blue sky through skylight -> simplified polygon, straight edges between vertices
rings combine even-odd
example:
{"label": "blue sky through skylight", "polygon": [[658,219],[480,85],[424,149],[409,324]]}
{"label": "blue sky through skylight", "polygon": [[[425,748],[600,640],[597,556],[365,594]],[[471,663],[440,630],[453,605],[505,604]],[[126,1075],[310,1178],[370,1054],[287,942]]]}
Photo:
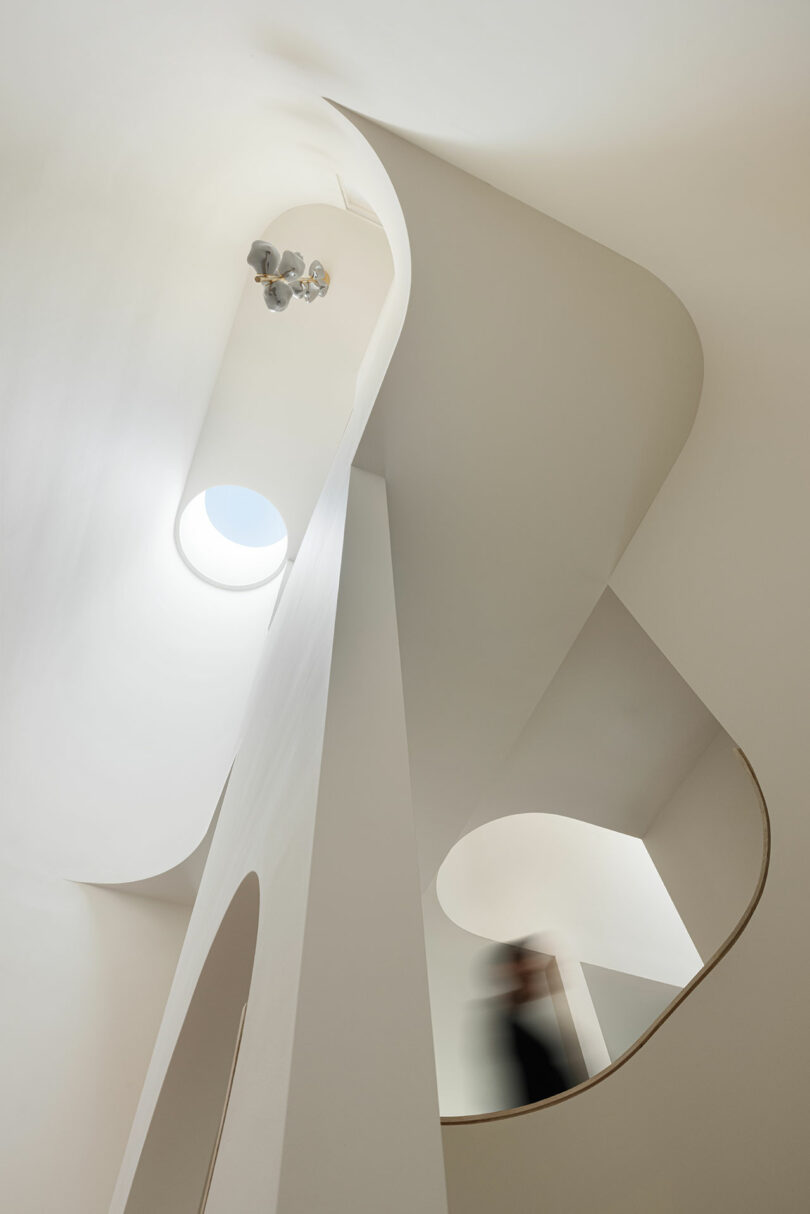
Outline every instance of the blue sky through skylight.
{"label": "blue sky through skylight", "polygon": [[229,485],[221,485],[207,489],[205,493],[205,509],[211,523],[224,537],[235,543],[251,547],[264,547],[284,538],[286,534],[286,526],[281,515],[268,499],[253,490],[244,487]]}

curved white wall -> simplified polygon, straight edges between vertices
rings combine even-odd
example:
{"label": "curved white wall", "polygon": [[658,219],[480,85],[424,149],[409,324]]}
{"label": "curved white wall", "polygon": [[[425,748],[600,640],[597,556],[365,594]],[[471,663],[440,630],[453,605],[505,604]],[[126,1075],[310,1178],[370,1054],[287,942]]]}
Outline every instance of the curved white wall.
{"label": "curved white wall", "polygon": [[643,840],[704,960],[710,959],[742,917],[756,885],[762,862],[762,816],[757,791],[732,741],[722,730],[652,823]]}
{"label": "curved white wall", "polygon": [[[384,172],[373,157],[364,195],[384,223],[394,259],[395,281],[382,307],[375,335],[359,370],[356,407],[291,574],[268,638],[243,744],[234,767],[173,988],[110,1209],[123,1211],[160,1088],[205,956],[229,895],[246,871],[255,868],[262,884],[262,902],[257,954],[241,1056],[210,1200],[211,1214],[242,1204],[275,1208],[285,1148],[285,1133],[313,846],[319,802],[319,778],[329,690],[351,459],[404,319],[410,281],[408,247],[399,206]],[[425,1016],[420,1022],[402,1025],[421,1063],[408,1080],[419,1115],[408,1142],[389,1144],[392,1158],[404,1152],[431,1152],[431,1168],[412,1178],[421,1193],[438,1193],[442,1167],[435,1122],[428,1116],[433,1069],[425,991]],[[390,912],[405,926],[413,949],[410,994],[420,989],[417,885],[413,882],[414,902],[391,897]],[[374,1060],[355,1046],[334,1058],[355,1066],[355,1079]],[[357,1082],[350,1091],[356,1106],[346,1125],[362,1123],[370,1114]],[[379,1209],[381,1188],[391,1187],[383,1175],[369,1173],[369,1200]],[[399,848],[400,880],[407,879],[410,857]],[[409,1203],[412,1189],[403,1183],[400,1200]],[[369,156],[367,145],[352,131],[362,154]],[[401,1008],[395,983],[390,992],[397,1009]],[[338,799],[342,814],[358,807],[355,799],[348,808]],[[321,1181],[329,1189],[329,1174],[324,1172]]]}
{"label": "curved white wall", "polygon": [[[248,125],[224,148],[213,136],[205,166],[163,173],[151,164],[138,196],[106,179],[96,163],[85,177],[76,170],[76,148],[59,125],[31,142],[7,170],[18,188],[3,201],[3,239],[13,246],[5,295],[4,534],[2,756],[7,810],[4,846],[18,861],[77,879],[106,882],[137,880],[183,861],[204,835],[237,745],[245,707],[279,584],[240,595],[221,592],[196,580],[178,556],[172,532],[190,471],[203,467],[194,455],[200,434],[216,443],[217,458],[203,469],[216,482],[265,470],[258,483],[279,497],[297,546],[350,415],[358,365],[390,282],[390,259],[383,230],[346,212],[329,162],[297,172],[279,150],[273,166],[250,152],[257,131]],[[267,313],[244,256],[276,209],[287,211],[271,228],[278,241],[316,245],[337,272],[334,290],[323,300],[279,316]],[[63,234],[59,282],[71,282],[69,294],[36,272],[44,230]],[[343,146],[329,124],[346,125],[324,104],[323,144],[362,182],[364,157]],[[100,163],[109,161],[111,132],[97,132]],[[255,417],[263,409],[279,437],[273,444]],[[291,206],[315,197],[336,205]],[[214,392],[211,427],[203,423]],[[226,374],[241,359],[241,378]],[[115,270],[125,258],[125,283]]]}
{"label": "curved white wall", "polygon": [[[702,374],[702,355],[693,324],[684,307],[660,281],[632,263],[372,124],[356,120],[385,162],[400,197],[412,245],[414,287],[409,315],[357,458],[360,466],[385,474],[388,488],[412,775],[423,884],[428,885],[447,850],[464,828],[603,592],[617,560],[681,449],[695,415]],[[486,278],[487,255],[504,249],[526,270],[526,294]],[[477,273],[485,274],[487,297],[471,287]]]}
{"label": "curved white wall", "polygon": [[290,209],[259,234],[280,249],[301,250],[308,265],[316,256],[327,267],[332,280],[328,295],[310,305],[294,300],[282,315],[268,312],[252,270],[245,266],[244,286],[181,500],[181,508],[199,492],[217,484],[243,485],[263,494],[279,509],[288,529],[290,557],[294,559],[353,409],[357,375],[392,280],[391,254],[383,227],[340,207],[313,205]]}
{"label": "curved white wall", "polygon": [[57,1209],[62,1214],[106,1214],[187,928],[189,908],[121,892],[84,887],[46,874],[35,874],[2,862],[0,866],[0,969],[3,991],[0,1009],[4,1100],[0,1116],[0,1166],[4,1208],[17,1214],[36,1214]]}
{"label": "curved white wall", "polygon": [[[357,472],[343,536],[350,462],[398,332],[408,283],[403,220],[389,191],[369,201],[386,224],[395,264],[394,289],[383,310],[387,338],[376,343],[360,377],[361,399],[305,539],[270,633],[243,747],[234,768],[187,940],[113,1202],[113,1211],[123,1208],[155,1100],[225,893],[249,866],[259,872],[263,895],[258,951],[240,1066],[211,1197],[211,1214],[241,1204],[295,1211],[301,1191],[313,1207],[339,1189],[342,1204],[364,1212],[443,1208],[444,1192],[436,1145],[437,1114],[416,877],[413,869],[398,669],[392,651],[391,559],[379,533],[381,498]],[[395,399],[414,426],[403,445],[430,471],[450,469],[448,449],[465,477],[478,474],[482,446],[459,446],[457,433],[473,439],[497,399],[511,404],[516,428],[499,474],[522,444],[518,423],[546,385],[558,387],[556,419],[577,450],[588,447],[571,412],[577,359],[593,358],[612,376],[610,423],[618,428],[622,457],[585,470],[570,494],[577,500],[594,472],[593,498],[579,502],[574,516],[587,534],[597,527],[589,566],[567,580],[555,642],[568,644],[595,602],[635,516],[642,512],[690,426],[700,374],[700,355],[689,318],[663,286],[629,263],[379,130],[373,130],[391,160],[414,253],[410,304],[380,399]],[[546,356],[539,361],[534,343],[514,341],[521,305],[505,295],[496,326],[472,294],[444,290],[461,252],[485,245],[495,230],[526,241],[565,295],[548,299]],[[430,577],[458,521],[454,497],[433,493],[410,518]],[[604,335],[604,299],[612,303],[612,335],[637,349],[639,326],[648,325],[648,360],[636,383]],[[517,528],[537,483],[537,443],[527,451],[509,517]],[[496,578],[515,550],[494,548],[499,564],[483,575],[460,549],[450,561],[465,593],[485,576]],[[556,646],[539,656],[509,713],[509,728],[537,693],[537,665],[549,675],[559,659]],[[322,845],[344,821],[354,837],[357,879],[341,885],[341,849]],[[333,922],[353,922],[374,905],[375,947],[358,950],[356,933],[336,937]],[[536,564],[519,619],[534,635],[539,587]],[[327,1040],[322,1032],[331,1005],[320,979],[319,947],[339,1004]],[[446,405],[465,413],[471,427],[449,425],[444,444],[435,441]],[[411,605],[400,595],[403,567],[392,525],[399,628]],[[651,374],[660,424],[636,436],[636,415],[649,413]],[[605,291],[584,326],[574,303],[588,300],[595,279]],[[332,1078],[317,1098],[318,1069],[306,1061],[309,1040]],[[347,1170],[334,1130],[339,1121],[357,1165]],[[472,654],[476,620],[467,618],[456,643]],[[389,753],[397,756],[387,793],[379,757]],[[352,606],[357,593],[382,612],[367,618]],[[400,1101],[396,1134],[387,1119],[393,1086]],[[360,1163],[364,1142],[374,1140],[375,1168]],[[600,508],[618,483],[624,490],[612,513]],[[393,519],[400,486],[392,475],[389,492]],[[440,666],[444,677],[457,652],[451,645]],[[385,936],[393,933],[406,944],[386,951]],[[516,643],[508,669],[526,664]],[[371,842],[380,866],[369,866],[364,857]],[[591,420],[607,423],[599,398]],[[375,543],[360,543],[372,518]],[[334,737],[351,739],[351,748],[334,750]],[[319,1165],[314,1171],[308,1154],[317,1140]],[[675,384],[668,357],[684,370]],[[632,401],[619,426],[615,408]],[[484,663],[476,697],[492,670]],[[342,568],[344,537],[352,558]],[[370,1034],[357,1033],[359,1011]],[[371,1034],[377,1020],[390,1031]],[[352,978],[338,988],[343,968]]]}
{"label": "curved white wall", "polygon": [[[84,845],[141,825],[148,804],[158,825],[181,793],[206,817],[229,761],[230,745],[202,728],[193,786],[169,781],[157,795],[140,760],[154,736],[130,728],[110,764],[94,762],[123,706],[112,689],[126,685],[137,699],[146,654],[167,669],[151,639],[166,614],[163,599],[151,611],[138,594],[152,538],[164,534],[158,514],[133,530],[134,578],[121,575],[118,541],[131,522],[129,489],[156,478],[161,511],[173,513],[214,367],[199,351],[220,345],[239,286],[222,268],[241,254],[235,227],[264,222],[266,197],[285,180],[286,161],[267,152],[270,95],[280,96],[300,134],[311,110],[296,96],[303,70],[334,92],[355,87],[335,45],[355,47],[359,105],[407,129],[425,129],[470,166],[659,272],[689,304],[706,344],[706,391],[693,438],[616,580],[619,593],[755,761],[774,812],[776,845],[770,889],[740,946],[632,1065],[580,1102],[543,1114],[541,1147],[531,1117],[497,1129],[448,1131],[460,1209],[531,1208],[539,1193],[563,1206],[715,1211],[718,1192],[739,1211],[806,1207],[810,1181],[797,1129],[807,1122],[807,1083],[799,1065],[806,1037],[807,978],[794,961],[804,948],[807,837],[805,740],[810,672],[806,667],[807,345],[802,318],[808,311],[806,171],[806,4],[709,6],[672,1],[640,15],[637,6],[537,6],[530,24],[486,23],[456,58],[446,55],[433,8],[417,9],[390,52],[376,54],[341,11],[323,12],[313,45],[299,46],[295,23],[263,42],[264,26],[240,10],[231,26],[214,10],[162,13],[156,38],[151,13],[101,10],[19,8],[6,46],[7,128],[22,205],[2,229],[24,257],[10,259],[8,319],[16,397],[5,481],[14,512],[5,623],[12,641],[4,686],[20,696],[2,737],[9,742],[9,834],[20,854],[81,867]],[[189,661],[204,688],[223,674],[210,660],[214,627]],[[59,234],[59,276],[39,275],[47,232]],[[93,604],[117,622],[99,636],[106,661],[90,662],[98,621]],[[431,67],[436,90],[414,87],[413,61]],[[126,233],[127,291],[109,273],[120,252]],[[230,299],[193,290],[222,275]],[[368,22],[381,48],[392,46],[388,25]],[[32,484],[46,508],[25,516]],[[766,1034],[768,1050],[751,1049]]]}
{"label": "curved white wall", "polygon": [[[769,1209],[802,1210],[809,1200],[810,1168],[796,1136],[809,1117],[806,1046],[807,971],[796,959],[806,951],[806,895],[810,826],[806,809],[806,723],[810,715],[810,671],[806,638],[810,587],[805,559],[808,497],[806,384],[810,375],[807,344],[795,320],[808,312],[806,208],[786,215],[776,199],[804,197],[804,164],[780,117],[752,124],[736,118],[733,139],[700,123],[700,139],[677,142],[686,163],[669,161],[672,144],[655,139],[654,156],[642,158],[651,188],[640,196],[612,156],[602,173],[590,166],[570,184],[584,201],[554,209],[652,266],[677,287],[696,319],[704,344],[706,376],[697,422],[684,451],[611,579],[614,591],[749,757],[761,781],[772,818],[774,844],[767,888],[751,922],[727,957],[639,1054],[587,1097],[507,1124],[446,1128],[445,1139],[452,1206],[469,1214],[490,1209],[507,1190],[514,1210],[530,1209],[539,1191],[563,1208],[713,1213],[719,1199],[743,1214]],[[585,1156],[588,1169],[570,1166]]]}
{"label": "curved white wall", "polygon": [[505,942],[539,935],[543,951],[683,987],[701,967],[702,961],[642,839],[554,814],[522,814],[498,819],[476,829],[455,844],[439,870],[436,885],[438,900],[446,914],[459,926],[482,937]]}

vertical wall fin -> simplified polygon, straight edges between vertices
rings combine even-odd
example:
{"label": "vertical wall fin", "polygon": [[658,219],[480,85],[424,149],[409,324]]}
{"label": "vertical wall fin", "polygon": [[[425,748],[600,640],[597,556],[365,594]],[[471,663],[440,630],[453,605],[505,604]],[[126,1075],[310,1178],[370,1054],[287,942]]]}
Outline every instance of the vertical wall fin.
{"label": "vertical wall fin", "polygon": [[445,1214],[446,1203],[411,800],[385,488],[383,479],[355,468],[351,476],[316,823],[279,1203],[279,1214],[321,1209],[366,1214]]}

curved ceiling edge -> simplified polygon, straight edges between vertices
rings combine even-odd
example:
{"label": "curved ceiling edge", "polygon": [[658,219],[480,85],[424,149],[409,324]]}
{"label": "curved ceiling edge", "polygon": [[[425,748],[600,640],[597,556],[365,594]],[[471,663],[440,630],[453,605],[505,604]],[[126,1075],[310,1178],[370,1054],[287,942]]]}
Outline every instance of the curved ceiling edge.
{"label": "curved ceiling edge", "polygon": [[[595,245],[601,246],[648,277],[668,296],[672,298],[687,319],[697,346],[700,369],[699,383],[695,395],[694,408],[689,426],[671,462],[670,469],[674,466],[691,434],[702,401],[705,366],[703,342],[701,334],[689,308],[674,288],[657,273],[646,265],[588,232],[529,202],[524,198],[503,190],[501,186],[493,185],[488,178],[478,176],[459,166],[453,160],[429,151],[419,143],[371,116],[354,111],[331,99],[326,99],[356,130],[377,159],[396,198],[395,163],[384,155],[384,137],[399,140],[484,185],[512,199],[519,205],[528,206],[546,219]],[[405,228],[407,220],[398,205],[399,216]],[[390,243],[391,235],[387,225],[383,222]],[[666,478],[666,474],[658,485],[660,490]],[[397,259],[392,241],[392,251]]]}
{"label": "curved ceiling edge", "polygon": [[133,894],[191,907],[195,901],[208,855],[227,791],[233,768],[232,763],[211,817],[203,835],[187,855],[168,868],[158,872],[122,881],[98,882],[76,882],[114,891]]}
{"label": "curved ceiling edge", "polygon": [[[376,213],[389,245],[394,268],[393,280],[384,299],[364,353],[357,369],[353,410],[339,444],[333,463],[349,467],[401,333],[410,295],[410,248],[402,210],[392,183],[375,150],[339,107],[323,100],[334,116],[334,125],[339,135],[334,144],[340,152],[340,174]],[[162,898],[167,895],[159,889],[170,888],[170,900],[188,904],[199,880],[215,822],[216,808],[194,818],[194,831],[184,830],[181,822],[169,844],[148,822],[138,819],[137,860],[132,860],[133,849],[130,845],[123,863],[117,855],[112,863],[103,853],[60,864],[59,874],[69,881]],[[183,771],[174,766],[170,770],[185,793],[187,786]],[[190,803],[202,805],[198,790],[187,794]],[[243,711],[239,703],[235,717],[230,721],[235,731]],[[263,615],[259,653],[263,647],[267,624]],[[172,540],[171,559],[182,565]],[[282,216],[292,208],[282,204],[277,211]],[[251,596],[228,596],[231,610],[234,599]],[[214,796],[205,795],[205,805],[211,805]]]}
{"label": "curved ceiling edge", "polygon": [[499,1121],[539,1111],[566,1101],[606,1080],[617,1071],[644,1046],[729,952],[740,937],[751,919],[761,898],[767,880],[771,851],[771,827],[769,811],[760,782],[746,754],[738,747],[737,752],[756,790],[761,812],[763,851],[759,876],[751,898],[741,917],[726,939],[693,978],[639,1038],[611,1065],[582,1083],[559,1094],[537,1103],[481,1114],[441,1117],[441,1126],[454,1126],[477,1123]]}
{"label": "curved ceiling edge", "polygon": [[[609,582],[613,571],[681,454],[697,414],[703,379],[702,349],[693,321],[674,293],[645,268],[365,118],[347,114],[377,151],[398,194],[412,243],[413,281],[407,319],[358,454],[359,466],[385,476],[391,487],[389,506],[420,870],[424,889],[467,820],[470,805],[511,749]],[[520,291],[511,291],[487,267],[499,260],[527,272]],[[495,671],[503,697],[496,720],[489,708]],[[487,646],[481,646],[477,625],[487,620]],[[494,499],[481,490],[497,481]],[[462,699],[464,728],[457,727]]]}
{"label": "curved ceiling edge", "polygon": [[393,182],[376,148],[356,120],[357,116],[329,98],[325,98],[345,127],[347,138],[347,171],[357,174],[348,183],[357,187],[364,201],[377,216],[387,238],[393,263],[393,279],[357,375],[355,404],[334,463],[353,459],[403,330],[411,293],[411,247],[405,217]]}

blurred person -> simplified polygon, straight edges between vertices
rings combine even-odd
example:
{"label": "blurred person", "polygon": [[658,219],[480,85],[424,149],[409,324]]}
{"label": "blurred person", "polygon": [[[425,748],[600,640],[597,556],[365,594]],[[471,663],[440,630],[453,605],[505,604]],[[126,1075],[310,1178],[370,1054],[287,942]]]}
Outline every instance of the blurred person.
{"label": "blurred person", "polygon": [[541,1027],[533,1022],[532,1006],[549,994],[544,974],[547,959],[523,941],[497,945],[489,951],[490,975],[503,990],[489,1001],[494,1019],[495,1049],[505,1062],[513,1091],[513,1107],[538,1102],[568,1089],[572,1084],[572,1080],[543,1037]]}

